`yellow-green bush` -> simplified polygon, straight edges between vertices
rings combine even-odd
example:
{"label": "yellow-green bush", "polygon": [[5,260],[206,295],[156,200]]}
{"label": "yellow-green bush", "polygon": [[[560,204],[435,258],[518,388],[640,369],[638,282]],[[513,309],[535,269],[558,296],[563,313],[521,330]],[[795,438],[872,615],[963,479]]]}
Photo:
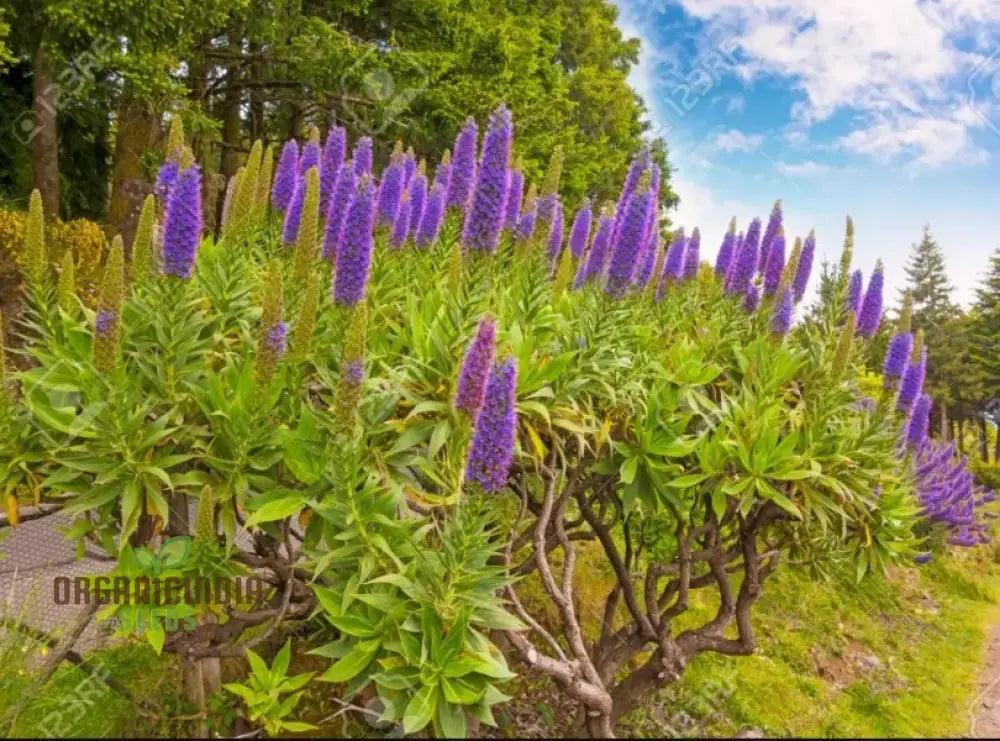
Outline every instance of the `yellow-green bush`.
{"label": "yellow-green bush", "polygon": [[[58,220],[46,223],[46,243],[50,264],[54,266],[60,263],[65,252],[71,249],[74,256],[77,292],[87,301],[93,299],[100,274],[100,267],[109,247],[103,229],[96,223],[86,219],[75,219],[65,222]],[[7,284],[19,282],[24,263],[24,247],[26,212],[0,209],[0,282]]]}

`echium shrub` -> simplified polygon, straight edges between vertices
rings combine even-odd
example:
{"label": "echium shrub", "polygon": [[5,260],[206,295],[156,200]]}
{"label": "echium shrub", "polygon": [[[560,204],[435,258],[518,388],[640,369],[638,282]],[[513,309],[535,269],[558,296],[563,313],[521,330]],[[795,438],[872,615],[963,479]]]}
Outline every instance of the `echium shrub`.
{"label": "echium shrub", "polygon": [[[179,654],[186,672],[197,661],[244,654],[284,623],[318,616],[329,628],[304,623],[315,654],[330,665],[317,679],[340,697],[377,697],[384,717],[407,732],[464,737],[476,723],[491,724],[513,669],[550,678],[570,709],[566,733],[611,736],[620,720],[704,653],[741,656],[754,651],[753,607],[784,556],[820,564],[831,555],[853,559],[859,574],[915,555],[914,511],[940,505],[962,528],[968,507],[950,497],[914,499],[912,458],[901,442],[918,433],[927,407],[917,383],[913,411],[896,409],[909,372],[922,379],[923,353],[909,357],[901,379],[869,408],[860,406],[856,377],[879,281],[869,282],[863,331],[856,332],[846,280],[816,318],[795,322],[812,263],[804,246],[778,261],[779,227],[762,246],[759,219],[741,237],[732,223],[714,270],[703,264],[698,231],[678,233],[664,255],[655,226],[658,172],[647,151],[637,155],[618,201],[603,208],[595,226],[584,208],[564,247],[557,151],[542,187],[529,189],[518,213],[507,210],[513,116],[502,106],[492,117],[477,164],[478,124],[470,118],[456,140],[453,160],[437,167],[420,215],[399,219],[398,202],[412,203],[423,171],[407,152],[390,178],[373,170],[371,140],[339,141],[283,146],[273,184],[260,147],[242,171],[258,170],[247,228],[203,240],[199,167],[183,151],[167,198],[163,231],[122,284],[115,249],[99,310],[57,311],[48,261],[32,262],[37,309],[22,327],[32,368],[7,374],[21,388],[2,395],[4,487],[19,499],[60,496],[77,520],[70,535],[108,550],[122,575],[138,569],[135,549],[191,532],[183,513],[199,499],[195,555],[179,573],[257,573],[268,582],[264,603],[245,610],[176,605],[196,622],[190,631],[158,624],[144,635],[156,649]],[[397,230],[375,229],[381,201]],[[713,613],[690,609],[701,593]],[[947,474],[951,492],[966,479]]]}

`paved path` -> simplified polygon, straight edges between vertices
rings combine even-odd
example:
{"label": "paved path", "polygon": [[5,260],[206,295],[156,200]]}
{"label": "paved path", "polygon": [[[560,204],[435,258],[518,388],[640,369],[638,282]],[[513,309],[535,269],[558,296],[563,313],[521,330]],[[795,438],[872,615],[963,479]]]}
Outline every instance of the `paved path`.
{"label": "paved path", "polygon": [[970,710],[972,718],[970,736],[978,738],[1000,738],[1000,622],[991,629],[988,643],[986,661],[979,685],[979,693]]}

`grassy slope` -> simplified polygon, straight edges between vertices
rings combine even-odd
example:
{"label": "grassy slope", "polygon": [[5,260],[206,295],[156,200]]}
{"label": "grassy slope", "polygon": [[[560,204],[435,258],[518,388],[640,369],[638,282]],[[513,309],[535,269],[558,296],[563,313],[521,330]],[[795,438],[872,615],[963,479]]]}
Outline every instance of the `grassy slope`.
{"label": "grassy slope", "polygon": [[942,559],[924,567],[895,571],[889,580],[869,580],[858,586],[847,575],[824,583],[794,569],[778,573],[765,589],[766,595],[757,611],[758,653],[746,658],[702,656],[689,667],[681,686],[661,694],[651,706],[632,719],[634,733],[644,735],[731,735],[742,729],[757,728],[769,736],[955,736],[967,731],[989,627],[1000,618],[995,596],[1000,588],[1000,567],[968,557],[964,560]]}

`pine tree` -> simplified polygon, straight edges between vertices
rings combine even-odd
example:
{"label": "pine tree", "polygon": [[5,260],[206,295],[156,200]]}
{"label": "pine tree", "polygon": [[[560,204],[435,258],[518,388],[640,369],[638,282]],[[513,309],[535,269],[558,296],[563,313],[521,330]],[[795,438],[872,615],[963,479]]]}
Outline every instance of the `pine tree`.
{"label": "pine tree", "polygon": [[[980,377],[980,393],[977,410],[980,414],[1000,407],[1000,313],[1000,247],[991,255],[988,272],[983,277],[981,286],[977,290],[971,318],[970,339],[970,358]],[[994,462],[1000,461],[1000,436],[998,434],[994,451]],[[981,445],[982,454],[989,454],[986,445]],[[980,422],[980,436],[984,435],[984,423]],[[990,416],[997,420],[995,412],[989,411]]]}

